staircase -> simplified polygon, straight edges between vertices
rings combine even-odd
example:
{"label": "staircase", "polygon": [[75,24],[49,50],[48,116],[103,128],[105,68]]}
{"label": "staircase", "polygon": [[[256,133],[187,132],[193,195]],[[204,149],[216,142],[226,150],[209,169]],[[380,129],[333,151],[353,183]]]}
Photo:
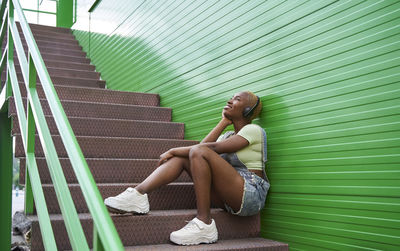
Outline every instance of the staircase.
{"label": "staircase", "polygon": [[[159,96],[155,94],[135,93],[108,90],[104,89],[105,83],[90,62],[69,29],[32,25],[30,26],[63,106],[103,198],[115,195],[140,182],[155,169],[159,155],[172,147],[194,145],[196,141],[184,140],[184,124],[171,122],[171,109],[159,107]],[[169,233],[181,228],[196,215],[195,196],[190,178],[183,174],[176,182],[163,187],[149,195],[151,211],[148,215],[112,215],[112,219],[127,250],[288,250],[287,244],[260,238],[260,215],[249,217],[238,217],[229,214],[220,209],[212,209],[212,216],[216,221],[219,233],[219,240],[216,244],[185,247],[176,246],[169,242]],[[47,103],[43,99],[42,104],[69,187],[89,244],[91,243],[93,231],[92,220],[64,148],[53,120]],[[45,159],[38,136],[36,140],[36,155],[46,200],[57,244],[60,250],[67,250],[71,249]],[[10,103],[9,115],[14,117],[13,134],[16,138],[15,156],[20,159],[20,183],[25,184],[25,158],[14,104],[12,99]],[[31,250],[44,250],[37,217],[32,215]],[[38,84],[39,96],[44,97],[44,92]],[[22,76],[19,70],[18,76],[22,81]],[[26,90],[21,81],[21,89]]]}

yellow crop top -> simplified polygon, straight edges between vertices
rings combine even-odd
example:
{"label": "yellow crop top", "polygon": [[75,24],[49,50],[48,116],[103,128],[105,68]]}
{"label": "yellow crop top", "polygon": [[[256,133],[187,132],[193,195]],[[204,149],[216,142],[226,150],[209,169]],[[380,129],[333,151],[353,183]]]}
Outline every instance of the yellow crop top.
{"label": "yellow crop top", "polygon": [[[237,134],[238,135],[246,139],[249,143],[249,145],[235,153],[237,154],[237,156],[242,163],[249,169],[258,170],[263,170],[266,159],[266,137],[264,129],[259,126],[255,124],[248,124],[241,129]],[[218,138],[217,142],[222,140],[222,135]]]}

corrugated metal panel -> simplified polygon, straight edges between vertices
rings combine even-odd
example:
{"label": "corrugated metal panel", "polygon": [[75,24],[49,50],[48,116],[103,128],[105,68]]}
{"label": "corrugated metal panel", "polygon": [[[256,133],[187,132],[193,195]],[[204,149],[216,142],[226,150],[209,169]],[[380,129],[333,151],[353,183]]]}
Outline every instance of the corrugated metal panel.
{"label": "corrugated metal panel", "polygon": [[186,123],[186,139],[201,139],[220,118],[221,109],[228,98],[238,90],[251,90],[260,95],[264,106],[262,117],[255,122],[266,128],[269,138],[269,157],[268,172],[272,185],[267,205],[262,218],[262,236],[289,243],[293,250],[366,249],[397,250],[400,243],[400,35],[400,1],[247,1],[119,1],[103,0],[91,15],[89,48],[89,21],[86,6],[91,1],[80,1],[75,34],[111,89],[160,93],[162,105],[173,107],[173,120]]}

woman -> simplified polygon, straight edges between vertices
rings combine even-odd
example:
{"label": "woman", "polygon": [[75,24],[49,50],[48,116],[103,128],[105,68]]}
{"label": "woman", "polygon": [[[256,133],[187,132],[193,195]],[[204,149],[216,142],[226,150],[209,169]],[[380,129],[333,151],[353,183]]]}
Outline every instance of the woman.
{"label": "woman", "polygon": [[[159,167],[141,183],[134,188],[130,188],[115,197],[105,198],[105,203],[111,212],[145,214],[149,212],[149,205],[147,194],[160,187],[177,179],[183,171],[187,172],[193,180],[196,197],[197,216],[184,227],[177,231],[171,233],[170,240],[176,244],[185,245],[196,245],[202,243],[212,243],[217,241],[218,235],[216,225],[210,214],[210,202],[224,208],[229,212],[236,215],[245,216],[257,214],[264,206],[266,195],[269,188],[269,183],[265,174],[264,165],[266,158],[266,136],[264,130],[257,125],[251,124],[252,119],[258,116],[262,107],[260,99],[251,92],[241,92],[234,95],[223,109],[222,118],[216,126],[203,140],[200,144],[194,146],[173,148],[162,154],[159,161]],[[230,131],[220,136],[227,126],[233,124],[234,132]]]}

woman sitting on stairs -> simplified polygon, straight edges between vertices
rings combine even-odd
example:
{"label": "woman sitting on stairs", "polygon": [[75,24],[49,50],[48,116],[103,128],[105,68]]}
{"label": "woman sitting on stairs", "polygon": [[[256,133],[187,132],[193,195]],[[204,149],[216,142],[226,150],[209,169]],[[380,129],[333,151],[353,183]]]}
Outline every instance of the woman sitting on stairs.
{"label": "woman sitting on stairs", "polygon": [[[217,241],[218,234],[215,222],[211,217],[210,208],[211,203],[226,209],[230,213],[241,216],[248,216],[257,214],[264,206],[267,193],[270,185],[265,173],[266,149],[266,133],[260,126],[250,123],[253,119],[259,115],[262,108],[260,98],[251,92],[241,92],[234,95],[227,103],[222,112],[222,118],[212,131],[205,137],[201,143],[193,146],[173,148],[162,154],[159,161],[159,167],[141,183],[134,188],[129,188],[119,195],[105,199],[105,204],[111,212],[124,213],[134,213],[145,214],[149,212],[149,204],[147,194],[164,185],[176,180],[183,171],[187,172],[193,180],[196,197],[197,216],[183,228],[170,234],[170,240],[176,244],[185,245],[196,245],[202,243],[212,243]],[[221,135],[227,126],[233,124],[234,130]]]}

